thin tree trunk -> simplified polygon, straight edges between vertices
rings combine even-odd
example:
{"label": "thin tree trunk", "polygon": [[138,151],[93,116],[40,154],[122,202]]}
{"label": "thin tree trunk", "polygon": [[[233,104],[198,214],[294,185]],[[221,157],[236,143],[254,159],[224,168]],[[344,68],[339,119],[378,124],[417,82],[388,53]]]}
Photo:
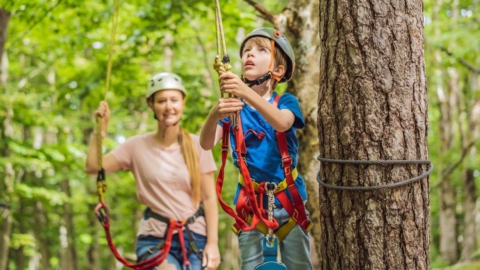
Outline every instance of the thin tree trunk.
{"label": "thin tree trunk", "polygon": [[[2,218],[0,221],[0,269],[7,269],[8,261],[10,238],[12,226],[12,221],[11,210],[5,207],[0,213]],[[5,45],[7,38],[7,30],[10,17],[10,13],[0,7],[0,89],[5,88],[5,94],[8,95],[8,89],[6,86],[8,61],[6,57],[5,49]],[[3,181],[0,182],[0,197],[3,203],[10,206],[10,196],[13,191],[14,173],[11,162],[7,162],[4,169],[5,173]],[[8,134],[13,130],[12,123],[13,112],[11,109],[7,109],[7,113],[6,117],[0,119],[0,137],[4,142]],[[7,157],[10,155],[8,146],[3,147],[0,151],[3,157]]]}
{"label": "thin tree trunk", "polygon": [[47,237],[45,235],[46,229],[48,225],[48,221],[45,209],[43,205],[40,201],[36,201],[34,209],[34,218],[36,226],[33,228],[35,236],[37,240],[40,257],[40,270],[47,270],[51,269],[50,263],[49,259],[50,259],[49,245]]}
{"label": "thin tree trunk", "polygon": [[[64,249],[65,255],[66,268],[62,268],[62,270],[78,270],[78,261],[74,238],[75,236],[74,230],[73,213],[72,205],[68,202],[63,203],[63,221],[66,231],[66,241],[67,246],[65,250]],[[60,185],[62,191],[71,199],[71,191],[68,179],[63,180]]]}
{"label": "thin tree trunk", "polygon": [[[15,255],[15,263],[16,269],[20,270],[24,270],[26,265],[27,259],[24,252],[24,247],[22,244],[19,248],[14,251]],[[17,229],[20,234],[26,234],[27,232],[24,219],[19,221]],[[23,213],[25,212],[25,208],[23,205],[22,200],[20,200],[19,203],[18,209],[19,213]],[[28,217],[23,215],[19,218],[26,218]]]}
{"label": "thin tree trunk", "polygon": [[[318,123],[319,149],[321,157],[348,160],[407,160],[428,159],[427,140],[427,110],[425,72],[423,48],[423,3],[419,0],[409,1],[403,0],[386,3],[382,1],[346,0],[328,0],[320,2],[320,38],[321,42],[320,79],[320,90],[318,100]],[[425,178],[420,181],[399,188],[370,191],[341,191],[320,187],[320,211],[322,228],[321,269],[429,269],[429,180]],[[345,165],[333,163],[322,163],[319,174],[322,180],[330,184],[344,186],[369,186],[399,182],[419,175],[427,170],[426,166],[410,165],[383,166],[379,165]]]}
{"label": "thin tree trunk", "polygon": [[456,203],[455,196],[456,198],[455,190],[452,185],[451,180],[448,176],[447,178],[440,178],[440,195],[439,193],[440,200],[440,251],[442,255],[442,259],[449,263],[453,263],[457,261],[457,252],[458,248],[457,237],[456,222],[455,209]]}
{"label": "thin tree trunk", "polygon": [[[103,269],[100,263],[100,246],[98,241],[99,237],[104,237],[100,230],[101,230],[101,226],[99,226],[98,221],[94,215],[88,215],[88,222],[90,230],[90,235],[92,240],[87,249],[87,264],[85,268],[87,270],[99,270]],[[97,204],[89,204],[89,209],[94,209]]]}
{"label": "thin tree trunk", "polygon": [[[313,261],[318,261],[318,256],[320,249],[320,219],[318,200],[318,184],[315,177],[319,167],[316,157],[318,154],[318,149],[314,146],[318,144],[317,131],[316,125],[317,119],[317,105],[315,97],[317,95],[319,86],[319,67],[316,60],[320,59],[320,41],[318,31],[318,26],[319,18],[314,14],[318,14],[318,1],[298,0],[290,0],[287,6],[281,14],[276,15],[270,13],[257,3],[249,0],[247,2],[256,8],[261,14],[272,22],[274,26],[286,35],[295,51],[295,62],[296,66],[291,80],[289,81],[287,91],[291,93],[297,97],[303,114],[305,119],[305,127],[298,131],[297,135],[299,142],[299,154],[298,169],[300,173],[306,181],[308,198],[306,206],[310,213],[310,218],[314,224],[311,234],[313,243],[316,248],[312,252]],[[314,264],[314,268],[319,267]]]}
{"label": "thin tree trunk", "polygon": [[476,250],[477,245],[476,226],[476,221],[475,219],[477,211],[476,212],[477,189],[475,184],[474,173],[474,169],[468,169],[464,171],[463,180],[463,186],[465,199],[464,200],[464,212],[465,216],[464,220],[464,224],[463,245],[461,255],[461,260],[464,261],[473,259],[474,253]]}

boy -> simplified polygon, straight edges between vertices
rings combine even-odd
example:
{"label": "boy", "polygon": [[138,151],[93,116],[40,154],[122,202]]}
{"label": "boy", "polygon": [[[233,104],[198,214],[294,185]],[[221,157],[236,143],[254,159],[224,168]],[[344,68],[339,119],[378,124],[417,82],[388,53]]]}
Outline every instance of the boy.
{"label": "boy", "polygon": [[[298,158],[298,142],[295,135],[296,129],[304,128],[304,122],[297,99],[289,93],[280,96],[273,91],[279,82],[286,82],[292,77],[295,62],[293,50],[288,40],[277,30],[270,28],[259,28],[248,34],[241,46],[240,53],[242,61],[242,80],[235,74],[228,72],[220,76],[222,93],[234,94],[237,98],[223,98],[212,108],[202,129],[200,137],[200,144],[206,150],[212,149],[225,133],[222,127],[222,122],[228,121],[228,117],[238,113],[238,128],[234,126],[229,127],[234,163],[242,171],[242,177],[239,182],[235,202],[238,216],[236,217],[242,265],[242,270],[251,270],[263,262],[262,242],[267,230],[265,224],[272,229],[278,224],[276,235],[280,241],[281,258],[287,269],[295,270],[300,269],[305,270],[312,269],[310,255],[308,231],[311,225],[303,203],[307,200],[305,182],[296,169]],[[268,200],[265,193],[267,189],[275,190],[275,208],[273,212],[274,221],[270,222],[265,215]],[[250,196],[246,186],[250,183],[250,177],[255,187],[255,196]],[[248,231],[246,223],[255,225],[255,219],[261,221],[255,229]],[[275,183],[274,188],[264,183]],[[219,175],[223,175],[223,169]],[[233,123],[235,118],[231,117]]]}

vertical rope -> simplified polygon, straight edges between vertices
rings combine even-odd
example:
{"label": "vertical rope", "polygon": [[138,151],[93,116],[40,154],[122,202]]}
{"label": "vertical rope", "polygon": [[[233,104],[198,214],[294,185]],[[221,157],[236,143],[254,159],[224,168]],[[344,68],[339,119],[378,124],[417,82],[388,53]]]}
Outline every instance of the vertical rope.
{"label": "vertical rope", "polygon": [[[227,72],[232,68],[228,54],[226,48],[222,19],[219,0],[215,0],[215,9],[216,13],[215,17],[216,25],[216,30],[217,52],[217,56],[215,57],[214,68],[217,72],[219,76]],[[237,125],[237,113],[233,117],[233,125]],[[221,98],[225,98],[225,94],[222,92],[220,92]],[[228,97],[236,97],[229,93]],[[220,85],[220,79],[219,82]]]}
{"label": "vertical rope", "polygon": [[[97,162],[99,170],[99,175],[97,179],[97,193],[99,197],[99,202],[105,205],[105,201],[106,183],[104,178],[103,167],[103,158],[102,147],[103,149],[102,139],[104,135],[102,131],[102,118],[97,115],[96,120],[97,125],[96,128],[97,154]],[[120,0],[114,0],[112,24],[110,33],[109,52],[108,62],[107,66],[106,83],[104,97],[103,101],[107,101],[107,95],[109,90],[113,58],[113,49],[115,41],[116,31],[118,21],[118,17],[120,4]]]}

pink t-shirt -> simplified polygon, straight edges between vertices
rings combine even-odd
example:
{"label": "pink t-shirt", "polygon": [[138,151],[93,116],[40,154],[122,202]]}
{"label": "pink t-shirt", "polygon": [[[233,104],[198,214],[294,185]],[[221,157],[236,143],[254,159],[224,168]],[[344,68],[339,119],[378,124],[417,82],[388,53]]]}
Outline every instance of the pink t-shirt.
{"label": "pink t-shirt", "polygon": [[[139,201],[148,207],[154,212],[166,217],[174,219],[178,221],[186,219],[194,215],[197,209],[193,204],[191,197],[192,192],[189,173],[182,154],[180,145],[176,145],[171,147],[166,148],[159,145],[154,139],[154,132],[130,137],[127,141],[111,152],[116,159],[123,170],[130,170],[133,174],[136,181],[136,185],[137,197]],[[199,158],[200,173],[204,174],[216,171],[216,166],[211,151],[204,151],[200,145],[198,136],[191,134],[191,137],[194,141]],[[153,218],[150,218],[146,220],[142,219],[137,235],[153,235],[159,237],[163,237],[167,225]],[[194,223],[188,226],[194,232],[202,235],[206,235],[206,220],[202,217],[197,219]]]}

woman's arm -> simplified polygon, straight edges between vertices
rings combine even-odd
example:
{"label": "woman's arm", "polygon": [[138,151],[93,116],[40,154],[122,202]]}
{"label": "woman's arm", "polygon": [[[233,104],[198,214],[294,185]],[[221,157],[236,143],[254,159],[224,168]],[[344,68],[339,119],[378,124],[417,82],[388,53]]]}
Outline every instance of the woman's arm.
{"label": "woman's arm", "polygon": [[[90,138],[89,148],[88,149],[85,167],[85,172],[88,174],[97,174],[100,168],[98,166],[97,135],[93,134],[95,135]],[[99,106],[99,107],[95,113],[95,116],[101,118],[102,141],[108,129],[108,124],[110,116],[110,111],[106,102],[102,101]],[[120,169],[120,166],[115,158],[112,154],[108,154],[102,157],[102,164],[104,169],[106,173],[112,172]]]}
{"label": "woman's arm", "polygon": [[[94,175],[98,173],[99,169],[98,165],[97,144],[97,140],[95,136],[92,136],[90,140],[85,167],[85,171],[87,174]],[[116,159],[113,155],[109,153],[102,158],[102,164],[106,174],[120,169],[120,165],[118,163]]]}
{"label": "woman's arm", "polygon": [[207,230],[207,241],[203,255],[203,260],[202,265],[205,266],[206,264],[206,270],[215,269],[220,263],[220,255],[218,245],[218,216],[217,197],[215,192],[214,177],[214,173],[213,172],[205,174],[202,174],[201,185],[202,202],[204,207]]}

